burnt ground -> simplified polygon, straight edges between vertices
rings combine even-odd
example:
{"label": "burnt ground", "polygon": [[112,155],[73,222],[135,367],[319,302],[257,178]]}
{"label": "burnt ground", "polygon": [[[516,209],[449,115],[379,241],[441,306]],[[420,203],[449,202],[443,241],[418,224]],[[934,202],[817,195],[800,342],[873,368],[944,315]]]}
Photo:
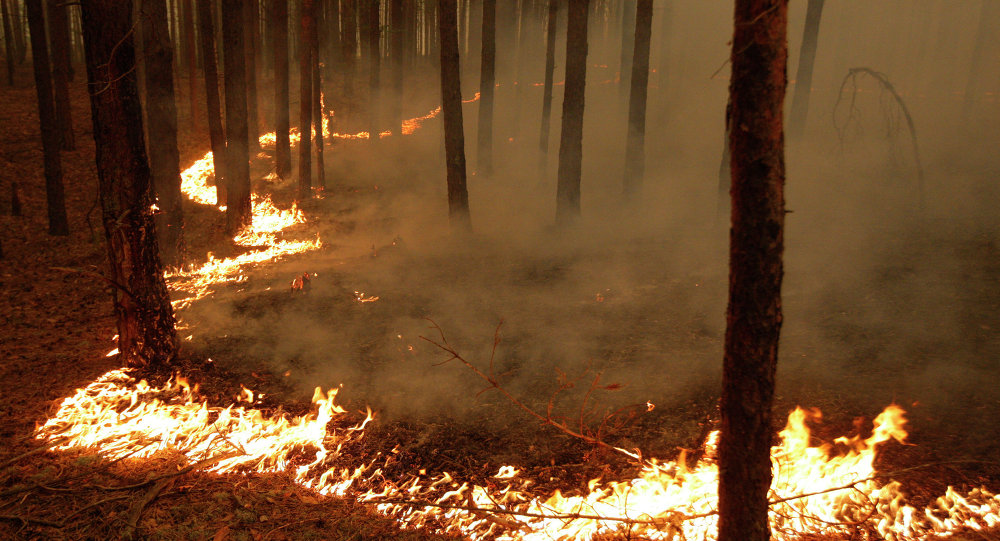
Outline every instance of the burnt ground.
{"label": "burnt ground", "polygon": [[[685,240],[667,242],[641,234],[621,238],[592,228],[578,238],[543,229],[541,242],[491,221],[471,237],[452,242],[439,236],[444,204],[414,214],[444,191],[421,178],[443,178],[428,158],[440,150],[432,124],[427,136],[379,143],[337,142],[326,154],[329,190],[304,206],[312,226],[294,234],[322,236],[324,249],[257,268],[239,285],[219,286],[210,298],[179,314],[193,336],[183,347],[185,371],[213,404],[227,404],[243,385],[267,393],[260,405],[266,411],[306,412],[312,387],[343,385],[341,400],[351,412],[371,405],[378,413],[355,457],[399,449],[386,477],[425,469],[483,483],[504,463],[522,467],[540,493],[580,491],[590,478],[628,479],[636,468],[619,456],[536,421],[500,394],[424,338],[441,342],[435,324],[470,364],[499,374],[496,380],[527,406],[543,413],[553,403],[552,417],[617,445],[663,459],[675,459],[682,448],[696,451],[715,421],[725,293],[725,267],[718,258],[674,255],[691,247]],[[30,433],[72,392],[116,365],[106,356],[114,330],[108,289],[83,271],[105,268],[86,98],[80,91],[74,104],[79,150],[63,154],[72,235],[64,239],[45,234],[44,195],[33,86],[23,84],[3,92],[3,177],[19,180],[25,216],[9,217],[9,195],[3,194],[2,327],[3,472],[4,490],[0,499],[0,536],[16,538],[106,538],[123,534],[132,522],[141,537],[172,539],[432,538],[424,532],[403,532],[358,504],[313,496],[282,476],[212,476],[189,473],[155,494],[148,480],[176,466],[176,457],[110,464],[93,457],[42,452],[21,457],[36,447]],[[824,410],[824,423],[815,429],[818,441],[863,431],[886,404],[896,401],[909,411],[912,446],[887,445],[879,465],[884,472],[916,467],[898,476],[917,504],[927,503],[950,486],[1000,488],[1000,404],[995,387],[1000,355],[1000,254],[995,231],[962,231],[936,224],[892,230],[893,248],[866,260],[859,278],[844,279],[824,266],[790,256],[777,418],[798,404]],[[190,256],[234,254],[221,233],[221,218],[214,210],[186,204]],[[207,137],[182,137],[182,164],[188,164],[207,148]],[[308,294],[292,294],[287,283],[302,272],[315,273]],[[724,250],[724,231],[696,237],[708,248]],[[280,207],[291,203],[291,186],[268,185]],[[131,484],[135,489],[109,492],[95,487]],[[536,180],[524,177],[522,188],[537,188]],[[360,303],[360,292],[379,300]],[[160,382],[170,374],[145,374]],[[181,127],[189,127],[183,104]]]}

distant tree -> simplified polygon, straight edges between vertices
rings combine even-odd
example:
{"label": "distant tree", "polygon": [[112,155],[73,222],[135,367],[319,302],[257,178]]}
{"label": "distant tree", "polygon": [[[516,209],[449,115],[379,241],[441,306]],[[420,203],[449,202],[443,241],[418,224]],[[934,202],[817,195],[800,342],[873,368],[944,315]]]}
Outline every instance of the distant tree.
{"label": "distant tree", "polygon": [[789,129],[791,137],[796,138],[801,137],[804,131],[808,110],[814,64],[818,42],[818,36],[824,0],[809,0],[807,9],[805,25],[801,44],[791,112]]}
{"label": "distant tree", "polygon": [[13,29],[13,35],[17,61],[20,64],[26,60],[27,48],[25,41],[25,35],[22,23],[23,19],[21,11],[21,2],[14,0],[9,0],[11,7],[11,17]]}
{"label": "distant tree", "polygon": [[[313,90],[312,95],[312,106],[316,161],[316,184],[320,189],[325,188],[324,152],[323,120],[324,116],[321,71],[319,59],[320,49],[318,26],[311,35],[311,66]],[[314,15],[318,15],[323,5],[323,0],[318,4],[314,6]]]}
{"label": "distant tree", "polygon": [[404,44],[405,30],[403,0],[391,0],[391,23],[392,27],[391,40],[393,100],[392,101],[392,133],[402,135],[402,111],[403,89]]}
{"label": "distant tree", "polygon": [[363,8],[367,15],[366,33],[369,68],[369,127],[370,141],[375,142],[379,141],[380,103],[380,88],[381,54],[380,43],[381,37],[380,14],[380,1],[368,1]]}
{"label": "distant tree", "polygon": [[979,17],[979,22],[970,65],[969,76],[966,86],[962,112],[962,120],[966,122],[970,120],[975,105],[981,95],[984,76],[991,74],[992,70],[987,69],[987,52],[996,48],[996,31],[997,25],[1000,20],[1000,0],[983,0]]}
{"label": "distant tree", "polygon": [[257,89],[257,75],[256,71],[259,34],[258,25],[259,21],[258,0],[243,0],[243,13],[245,29],[244,35],[246,52],[245,67],[247,103],[248,143],[250,152],[255,154],[260,150],[259,137],[259,120],[258,116],[259,107]]}
{"label": "distant tree", "polygon": [[225,93],[227,157],[226,175],[227,183],[227,207],[226,232],[234,235],[243,228],[251,224],[252,218],[251,195],[249,173],[249,141],[247,119],[247,97],[245,65],[247,56],[244,40],[244,32],[242,12],[243,6],[242,0],[222,0],[223,12],[232,16],[222,18],[223,42],[223,57],[226,74],[224,79]]}
{"label": "distant tree", "polygon": [[540,169],[544,172],[548,162],[548,154],[550,127],[551,108],[553,88],[556,36],[556,27],[558,12],[559,0],[548,0],[548,16],[546,30],[546,58],[544,82],[542,115],[540,137]]}
{"label": "distant tree", "polygon": [[27,2],[26,6],[29,27],[40,124],[43,153],[43,165],[45,178],[49,227],[49,235],[69,235],[65,203],[60,154],[60,133],[57,124],[46,34],[45,14],[41,0]]}
{"label": "distant tree", "polygon": [[161,254],[165,261],[175,265],[180,263],[183,257],[183,218],[179,155],[177,143],[177,115],[174,90],[173,51],[168,28],[168,16],[166,0],[141,0],[139,15],[142,56],[145,67],[143,71],[145,80],[147,131],[152,144],[148,144],[148,156],[154,197],[163,214],[158,214],[157,225]]}
{"label": "distant tree", "polygon": [[287,1],[273,1],[269,4],[271,9],[270,22],[272,33],[274,60],[274,70],[275,90],[274,99],[276,142],[276,174],[284,180],[291,172],[292,168],[291,164],[289,102],[288,8]]}
{"label": "distant tree", "polygon": [[645,155],[644,151],[646,107],[648,87],[652,13],[652,0],[637,0],[634,29],[633,55],[631,65],[631,74],[624,186],[626,196],[635,197],[641,189],[645,167]]}
{"label": "distant tree", "polygon": [[299,152],[299,176],[298,191],[299,198],[305,200],[310,198],[312,185],[311,174],[311,134],[312,112],[312,49],[311,45],[315,33],[314,22],[314,15],[315,7],[314,0],[302,0],[300,4],[300,21],[301,25],[299,54],[300,106],[299,128],[300,133]]}
{"label": "distant tree", "polygon": [[113,297],[118,329],[118,346],[123,364],[132,367],[159,368],[171,362],[177,351],[175,323],[159,257],[155,229],[150,209],[150,176],[144,148],[141,112],[134,69],[136,60],[132,32],[132,3],[118,0],[81,0],[83,31],[102,214],[110,261],[110,281],[115,284]]}
{"label": "distant tree", "polygon": [[62,150],[75,150],[75,142],[68,86],[71,70],[69,30],[67,16],[67,7],[64,0],[47,0],[50,40],[56,116],[59,128],[61,146]]}
{"label": "distant tree", "polygon": [[583,120],[588,46],[587,35],[589,0],[568,0],[568,18],[566,68],[558,169],[557,192],[556,223],[562,225],[570,224],[580,213],[580,188],[582,172],[582,150]]}
{"label": "distant tree", "polygon": [[623,0],[621,22],[622,22],[619,73],[619,95],[623,103],[630,98],[630,80],[633,69],[632,64],[634,49],[636,25],[636,0]]}
{"label": "distant tree", "polygon": [[215,30],[213,22],[212,8],[213,0],[197,0],[197,6],[200,44],[206,91],[206,102],[210,142],[213,155],[213,163],[215,176],[217,203],[221,206],[226,200],[226,141],[222,123],[221,110],[221,100],[219,92],[218,75],[215,40]]}
{"label": "distant tree", "polygon": [[453,228],[460,231],[471,231],[471,225],[467,186],[460,76],[460,65],[458,41],[456,0],[438,0],[438,24],[440,39],[440,64],[442,103],[444,126],[447,186],[450,222]]}
{"label": "distant tree", "polygon": [[356,0],[341,0],[341,18],[343,26],[341,48],[343,67],[343,80],[345,111],[345,116],[352,116],[354,112],[352,108],[354,101],[354,90],[357,67],[356,57],[357,53],[357,21]]}
{"label": "distant tree", "polygon": [[771,482],[772,407],[782,313],[781,300],[785,173],[782,106],[785,98],[787,51],[787,0],[736,0],[731,58],[730,109],[730,133],[732,188],[729,291],[725,340],[719,454],[719,541],[767,541],[770,537],[768,522],[768,492]]}
{"label": "distant tree", "polygon": [[480,96],[478,112],[477,149],[477,168],[480,174],[486,177],[493,176],[493,126],[496,50],[496,0],[483,0],[482,33],[482,54],[480,78]]}
{"label": "distant tree", "polygon": [[13,26],[9,6],[7,0],[0,0],[0,16],[2,16],[7,73],[8,85],[13,86],[14,82],[15,61],[16,53],[16,43],[13,37]]}
{"label": "distant tree", "polygon": [[197,127],[198,123],[197,106],[197,80],[196,76],[197,68],[197,50],[195,46],[195,38],[194,15],[193,0],[184,0],[183,5],[183,29],[185,57],[187,68],[189,95],[189,112],[190,116],[189,121],[193,132]]}

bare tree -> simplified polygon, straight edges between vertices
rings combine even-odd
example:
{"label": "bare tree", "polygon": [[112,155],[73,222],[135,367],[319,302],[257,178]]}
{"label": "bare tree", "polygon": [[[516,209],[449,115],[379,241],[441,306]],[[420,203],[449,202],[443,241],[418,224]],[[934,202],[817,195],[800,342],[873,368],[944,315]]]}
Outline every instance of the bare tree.
{"label": "bare tree", "polygon": [[272,1],[270,5],[271,11],[270,17],[271,21],[274,56],[274,68],[275,90],[274,98],[276,141],[276,174],[283,179],[292,171],[290,142],[289,93],[288,16],[288,4],[284,1]]}
{"label": "bare tree", "polygon": [[737,0],[735,5],[730,92],[730,137],[732,188],[729,293],[724,357],[719,456],[719,541],[767,541],[770,537],[768,522],[768,491],[772,479],[770,449],[772,438],[772,407],[782,314],[781,301],[785,169],[782,107],[786,90],[787,37],[787,0]]}
{"label": "bare tree", "polygon": [[477,169],[483,176],[490,177],[493,173],[493,125],[496,51],[496,0],[483,0],[482,33],[482,54],[480,78],[480,96],[478,112],[477,149]]}
{"label": "bare tree", "polygon": [[69,81],[71,69],[69,32],[67,16],[67,7],[63,0],[47,0],[52,64],[52,75],[54,87],[55,107],[56,116],[59,127],[61,146],[62,150],[75,150],[75,142],[69,93]]}
{"label": "bare tree", "polygon": [[176,354],[177,346],[174,317],[163,275],[150,207],[150,176],[144,148],[141,112],[134,69],[136,60],[132,32],[131,2],[116,0],[81,0],[83,32],[95,144],[102,216],[110,261],[110,280],[115,286],[113,290],[114,309],[118,326],[120,358],[126,366],[156,368],[170,363]]}
{"label": "bare tree", "polygon": [[576,219],[580,213],[580,188],[582,172],[582,150],[583,120],[588,46],[587,35],[589,0],[568,0],[568,18],[566,68],[558,169],[557,192],[556,224],[567,225]]}
{"label": "bare tree", "polygon": [[627,196],[635,197],[641,189],[645,168],[645,155],[644,151],[646,108],[648,87],[652,13],[652,0],[637,0],[634,29],[634,40],[631,67],[631,76],[624,184],[624,190]]}
{"label": "bare tree", "polygon": [[251,224],[252,218],[251,195],[249,173],[249,142],[247,118],[247,101],[245,63],[247,58],[244,38],[242,10],[243,6],[242,0],[222,0],[222,11],[233,16],[222,18],[223,42],[223,55],[226,75],[224,79],[225,93],[227,156],[226,176],[227,182],[227,210],[226,231],[230,234],[235,234],[244,227]]}
{"label": "bare tree", "polygon": [[438,25],[440,37],[440,60],[441,86],[446,158],[449,217],[453,228],[460,231],[471,231],[471,225],[467,186],[460,77],[460,65],[457,28],[456,0],[438,0]]}
{"label": "bare tree", "polygon": [[200,29],[200,45],[201,49],[206,92],[206,103],[210,141],[212,151],[215,176],[217,203],[221,205],[226,201],[226,176],[225,172],[226,162],[226,144],[221,115],[221,100],[219,92],[218,75],[215,40],[215,31],[212,12],[212,0],[197,0],[198,22]]}
{"label": "bare tree", "polygon": [[30,33],[31,46],[39,114],[48,213],[49,235],[69,235],[60,156],[60,135],[57,124],[46,34],[45,14],[41,0],[27,2],[26,6]]}
{"label": "bare tree", "polygon": [[813,70],[818,41],[818,36],[824,0],[809,0],[808,4],[795,84],[795,88],[790,116],[789,134],[794,138],[801,137],[804,131],[808,110]]}
{"label": "bare tree", "polygon": [[314,0],[302,0],[300,7],[301,28],[299,54],[300,106],[299,129],[300,133],[299,152],[299,180],[298,184],[299,198],[308,199],[311,195],[311,131],[313,98],[312,97],[312,49],[311,45],[315,31],[314,26],[314,15],[315,7]]}

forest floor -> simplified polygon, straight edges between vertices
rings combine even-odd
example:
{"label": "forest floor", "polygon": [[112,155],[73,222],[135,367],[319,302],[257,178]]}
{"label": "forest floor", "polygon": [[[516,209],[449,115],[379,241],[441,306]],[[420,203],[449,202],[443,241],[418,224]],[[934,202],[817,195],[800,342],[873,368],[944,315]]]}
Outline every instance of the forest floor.
{"label": "forest floor", "polygon": [[[404,141],[334,143],[326,156],[328,190],[303,206],[311,225],[301,235],[319,234],[325,245],[318,252],[260,266],[247,272],[247,281],[215,287],[212,295],[182,310],[184,375],[200,385],[206,401],[225,406],[245,387],[267,394],[257,405],[266,412],[306,413],[312,387],[344,387],[339,398],[351,413],[372,406],[378,413],[357,453],[344,466],[354,468],[376,453],[397,455],[382,475],[391,480],[421,470],[485,484],[501,465],[516,465],[538,494],[584,491],[588,479],[631,479],[638,471],[634,462],[537,421],[477,376],[441,352],[442,334],[472,365],[502,374],[497,381],[528,408],[601,436],[605,442],[664,460],[675,460],[684,449],[695,459],[709,430],[715,427],[724,302],[725,266],[714,260],[686,269],[669,254],[678,247],[638,238],[616,246],[608,237],[566,238],[550,231],[527,241],[485,231],[454,245],[432,232],[442,230],[443,202],[429,204],[444,188],[419,179],[438,173],[435,138],[418,136]],[[108,355],[115,331],[108,288],[88,273],[106,268],[86,95],[73,95],[78,150],[62,153],[71,236],[46,235],[45,196],[33,85],[0,89],[4,188],[17,179],[24,216],[9,216],[10,194],[2,195],[0,341],[0,412],[5,420],[0,430],[0,537],[16,539],[100,539],[129,535],[158,539],[430,539],[440,536],[408,530],[351,500],[318,497],[283,475],[186,473],[166,485],[149,481],[181,467],[178,456],[143,461],[108,461],[84,454],[41,452],[33,434],[67,396],[118,365]],[[911,411],[911,445],[887,444],[878,463],[880,471],[896,471],[913,503],[924,506],[951,486],[1000,488],[1000,397],[982,381],[998,381],[1000,350],[1000,255],[995,238],[974,234],[949,241],[946,255],[955,265],[933,269],[933,285],[954,285],[948,331],[935,340],[920,328],[883,322],[932,320],[947,311],[933,303],[915,303],[900,284],[920,285],[927,261],[940,256],[940,238],[904,238],[891,258],[874,262],[864,282],[823,285],[789,278],[786,287],[789,309],[806,323],[786,322],[776,424],[796,404],[823,409],[824,423],[814,427],[817,441],[866,432],[872,418],[892,400]],[[221,232],[221,213],[186,203],[188,249],[193,263],[238,252]],[[182,168],[201,156],[209,145],[200,130],[180,138]],[[267,185],[278,207],[291,205],[292,185]],[[308,294],[293,293],[287,284],[304,272],[313,276]],[[798,295],[824,299],[821,305],[795,303]],[[172,374],[143,374],[155,384]],[[181,130],[191,130],[181,105]]]}

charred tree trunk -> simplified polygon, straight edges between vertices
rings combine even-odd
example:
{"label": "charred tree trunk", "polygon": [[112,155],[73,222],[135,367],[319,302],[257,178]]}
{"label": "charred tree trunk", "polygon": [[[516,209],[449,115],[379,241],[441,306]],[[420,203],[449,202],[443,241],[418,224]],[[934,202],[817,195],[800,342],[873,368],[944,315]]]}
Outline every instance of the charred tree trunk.
{"label": "charred tree trunk", "polygon": [[800,138],[804,131],[808,111],[814,63],[818,42],[818,33],[824,4],[824,0],[809,0],[808,4],[803,38],[800,50],[793,100],[790,116],[790,136],[794,138]]}
{"label": "charred tree trunk", "polygon": [[[311,36],[311,66],[313,90],[312,94],[313,104],[312,108],[316,159],[316,185],[321,189],[325,188],[324,155],[323,121],[324,115],[321,72],[319,62],[319,55],[320,47],[318,27]],[[315,8],[320,6],[314,6],[314,14],[319,10]]]}
{"label": "charred tree trunk", "polygon": [[493,126],[494,104],[496,48],[496,0],[483,0],[482,33],[482,53],[480,80],[480,98],[478,112],[477,151],[477,168],[480,174],[488,178],[493,175]]}
{"label": "charred tree trunk", "polygon": [[68,222],[66,213],[60,154],[60,134],[57,123],[45,27],[45,15],[41,0],[27,2],[26,6],[29,26],[35,80],[39,114],[48,213],[49,235],[69,235]]}
{"label": "charred tree trunk", "polygon": [[179,264],[183,256],[183,216],[181,202],[179,156],[177,141],[177,115],[173,82],[173,53],[168,28],[166,0],[141,0],[139,21],[142,40],[141,47],[145,64],[144,72],[146,100],[147,129],[151,144],[147,148],[154,200],[163,212],[157,215],[157,229],[162,257],[169,264]]}
{"label": "charred tree trunk", "polygon": [[441,86],[447,174],[447,186],[450,222],[453,228],[460,231],[471,231],[471,225],[467,187],[460,77],[460,66],[457,25],[456,0],[438,0],[438,9],[440,41]]}
{"label": "charred tree trunk", "polygon": [[226,144],[221,115],[221,100],[219,92],[218,75],[215,40],[215,31],[213,22],[212,7],[213,0],[197,0],[197,6],[200,31],[200,43],[202,54],[206,93],[206,100],[210,141],[213,157],[213,163],[215,175],[217,205],[223,205],[226,200],[227,175],[225,171],[226,167]]}
{"label": "charred tree trunk", "polygon": [[189,89],[189,110],[190,118],[189,120],[192,131],[197,130],[197,81],[196,77],[197,65],[197,51],[194,43],[195,38],[193,4],[193,0],[184,0],[183,21],[183,33],[185,41],[185,48]]}
{"label": "charred tree trunk", "polygon": [[392,84],[393,88],[392,109],[392,133],[402,136],[402,111],[403,89],[403,69],[405,26],[403,18],[403,0],[391,0],[391,28]]}
{"label": "charred tree trunk", "polygon": [[255,154],[260,150],[259,137],[258,103],[256,66],[259,16],[257,0],[252,0],[243,2],[243,13],[245,28],[244,40],[246,53],[245,68],[247,103],[248,142],[250,153]]}
{"label": "charred tree trunk", "polygon": [[299,56],[300,106],[299,129],[300,133],[299,152],[299,198],[305,200],[310,198],[312,185],[311,176],[311,152],[312,92],[312,74],[311,45],[314,30],[314,0],[302,0],[300,13],[301,23]]}
{"label": "charred tree trunk", "polygon": [[566,65],[566,71],[560,142],[557,187],[556,224],[567,225],[574,221],[580,214],[580,190],[582,171],[582,150],[583,120],[588,46],[587,35],[589,0],[568,0],[568,19]]}
{"label": "charred tree trunk", "polygon": [[353,109],[354,99],[354,91],[357,67],[357,25],[356,0],[341,0],[343,31],[341,45],[341,51],[343,63],[344,101],[346,105],[345,116],[350,117],[355,113]]}
{"label": "charred tree trunk", "polygon": [[559,0],[549,0],[548,7],[548,15],[546,31],[546,55],[540,140],[540,170],[544,172],[548,163],[548,152],[550,133],[551,117],[555,56],[556,34]]}
{"label": "charred tree trunk", "polygon": [[226,156],[227,201],[226,232],[233,235],[252,223],[251,195],[249,173],[249,140],[247,118],[247,96],[245,63],[247,59],[242,12],[243,4],[242,0],[222,0],[223,13],[232,15],[222,19],[223,39],[226,132],[227,151]]}
{"label": "charred tree trunk", "polygon": [[771,481],[772,406],[782,313],[781,298],[785,176],[782,108],[786,90],[787,32],[787,0],[736,0],[731,60],[732,64],[730,137],[732,181],[729,294],[721,403],[721,436],[719,448],[719,541],[767,541],[770,536],[768,521],[768,492]]}
{"label": "charred tree trunk", "polygon": [[380,105],[380,76],[381,70],[380,27],[380,1],[370,1],[364,8],[367,14],[366,36],[368,41],[369,79],[369,134],[371,143],[379,141]]}
{"label": "charred tree trunk", "polygon": [[288,9],[287,1],[271,1],[271,19],[274,60],[275,91],[274,98],[276,141],[276,174],[283,179],[292,172],[290,141],[289,133],[290,129],[289,100]]}
{"label": "charred tree trunk", "polygon": [[634,50],[631,65],[631,75],[624,186],[625,196],[633,198],[638,195],[642,185],[644,175],[645,157],[644,149],[646,109],[648,87],[652,13],[652,0],[637,0],[634,30]]}
{"label": "charred tree trunk", "polygon": [[9,6],[7,0],[0,0],[0,15],[2,18],[4,37],[4,43],[7,71],[8,85],[13,86],[14,82],[15,58],[16,54],[15,47],[15,41],[13,35],[13,26]]}
{"label": "charred tree trunk", "polygon": [[131,2],[117,0],[82,0],[82,20],[102,214],[110,261],[110,279],[115,285],[113,299],[118,328],[120,358],[126,366],[156,368],[170,363],[176,354],[177,345],[173,313],[164,279],[150,207],[150,177],[144,147],[140,105],[134,68],[136,60],[132,32]]}
{"label": "charred tree trunk", "polygon": [[69,31],[67,15],[67,7],[62,0],[47,0],[49,20],[50,40],[52,47],[52,74],[54,86],[55,109],[61,141],[61,149],[66,150],[75,150],[75,143],[68,85],[71,68]]}
{"label": "charred tree trunk", "polygon": [[632,63],[634,50],[636,26],[636,0],[623,0],[620,59],[619,70],[619,95],[623,102],[627,98],[631,98],[630,87],[630,78],[633,71],[633,67]]}

